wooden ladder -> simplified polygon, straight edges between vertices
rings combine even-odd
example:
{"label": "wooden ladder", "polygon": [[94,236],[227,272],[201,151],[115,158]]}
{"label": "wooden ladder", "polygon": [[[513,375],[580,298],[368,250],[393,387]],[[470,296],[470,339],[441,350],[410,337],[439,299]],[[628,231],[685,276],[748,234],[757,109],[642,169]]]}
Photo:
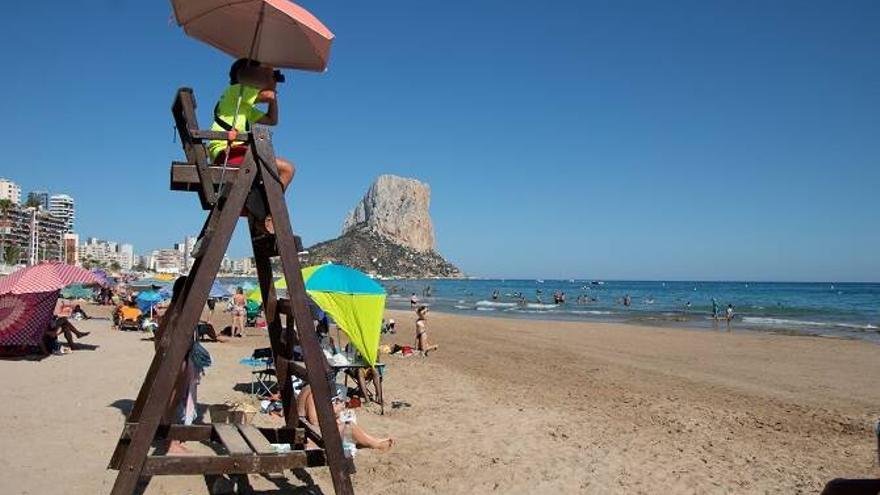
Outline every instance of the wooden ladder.
{"label": "wooden ladder", "polygon": [[[336,495],[354,494],[350,476],[354,471],[353,463],[343,453],[339,431],[331,403],[331,372],[319,344],[305,293],[297,247],[278,177],[270,132],[260,125],[248,133],[239,133],[237,139],[249,144],[243,164],[225,171],[208,163],[204,141],[228,138],[225,132],[199,130],[195,113],[196,104],[191,88],[179,89],[171,110],[188,161],[171,165],[171,190],[198,191],[203,209],[210,211],[193,254],[195,261],[181,293],[167,311],[158,330],[156,352],[108,467],[119,471],[111,495],[129,495],[145,488],[153,475],[245,475],[251,473],[277,473],[285,470],[328,465]],[[225,424],[183,426],[169,423],[177,406],[172,394],[193,343],[193,333],[246,201],[258,201],[273,218],[276,232],[275,236],[260,235],[254,217],[249,218],[249,227],[272,350],[282,399],[285,426],[277,429]],[[291,374],[302,375],[312,388],[319,424],[315,426],[297,417]],[[218,454],[177,456],[149,452],[154,443],[169,440],[209,442]],[[279,256],[290,298],[278,300],[274,287],[271,257]],[[303,362],[293,361],[293,345],[301,345]],[[272,443],[291,444],[291,451],[277,452],[271,447]],[[318,447],[305,448],[308,439]]]}

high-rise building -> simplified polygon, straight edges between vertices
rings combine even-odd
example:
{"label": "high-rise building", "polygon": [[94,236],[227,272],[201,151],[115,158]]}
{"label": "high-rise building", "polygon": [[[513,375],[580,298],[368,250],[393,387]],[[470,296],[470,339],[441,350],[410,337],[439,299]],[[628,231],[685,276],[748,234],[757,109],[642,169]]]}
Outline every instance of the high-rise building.
{"label": "high-rise building", "polygon": [[9,200],[16,204],[19,204],[21,200],[21,189],[19,185],[8,179],[4,178],[0,178],[0,200]]}
{"label": "high-rise building", "polygon": [[181,272],[183,267],[183,257],[181,251],[178,249],[160,249],[152,252],[150,269],[157,272],[164,273],[171,273],[176,274]]}
{"label": "high-rise building", "polygon": [[46,191],[32,191],[28,193],[27,200],[27,205],[37,207],[45,211],[49,211],[49,193]]}
{"label": "high-rise building", "polygon": [[120,244],[118,250],[118,261],[122,270],[129,271],[134,267],[135,263],[135,258],[133,245],[129,244]]}
{"label": "high-rise building", "polygon": [[28,263],[32,264],[44,261],[64,261],[64,255],[63,244],[64,222],[46,212],[42,212],[34,208],[25,208],[15,203],[13,207],[0,211],[0,252],[3,256],[4,263],[11,264]]}
{"label": "high-rise building", "polygon": [[56,217],[63,220],[65,223],[67,232],[72,232],[75,221],[75,203],[73,198],[65,194],[59,194],[57,195],[52,195],[49,199],[49,212]]}
{"label": "high-rise building", "polygon": [[65,233],[63,236],[63,258],[65,263],[72,265],[79,265],[79,259],[78,242],[79,238],[77,234],[73,233]]}
{"label": "high-rise building", "polygon": [[196,238],[191,236],[187,236],[184,241],[183,245],[184,249],[183,256],[183,267],[187,270],[191,269],[194,263],[194,258],[193,260],[192,253],[196,242]]}

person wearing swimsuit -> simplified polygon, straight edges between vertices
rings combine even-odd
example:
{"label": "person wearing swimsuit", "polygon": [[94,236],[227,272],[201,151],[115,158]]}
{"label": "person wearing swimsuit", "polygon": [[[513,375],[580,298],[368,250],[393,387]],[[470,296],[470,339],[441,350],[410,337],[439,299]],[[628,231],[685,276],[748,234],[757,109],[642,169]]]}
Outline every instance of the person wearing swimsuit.
{"label": "person wearing swimsuit", "polygon": [[240,286],[233,297],[233,309],[232,314],[233,316],[231,333],[233,337],[241,337],[243,331],[246,312],[246,298],[243,290]]}
{"label": "person wearing swimsuit", "polygon": [[427,318],[428,308],[423,305],[418,308],[416,312],[417,316],[416,327],[416,348],[420,351],[427,357],[429,353],[437,349],[438,345],[430,345],[427,338]]}

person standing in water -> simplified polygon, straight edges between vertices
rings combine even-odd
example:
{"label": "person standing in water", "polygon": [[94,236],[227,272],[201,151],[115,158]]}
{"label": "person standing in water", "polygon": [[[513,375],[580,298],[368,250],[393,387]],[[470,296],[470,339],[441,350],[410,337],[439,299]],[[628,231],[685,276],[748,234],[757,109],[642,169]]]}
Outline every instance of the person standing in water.
{"label": "person standing in water", "polygon": [[439,348],[437,345],[430,345],[427,338],[427,320],[428,308],[422,304],[416,311],[417,316],[416,325],[416,348],[420,351],[427,357],[429,353]]}
{"label": "person standing in water", "polygon": [[719,316],[718,311],[718,306],[717,299],[713,297],[711,300],[712,306],[712,316],[714,320],[717,320]]}
{"label": "person standing in water", "polygon": [[726,310],[726,316],[727,326],[728,330],[730,330],[731,324],[731,322],[734,316],[734,309],[732,305],[733,304],[728,304],[728,306]]}

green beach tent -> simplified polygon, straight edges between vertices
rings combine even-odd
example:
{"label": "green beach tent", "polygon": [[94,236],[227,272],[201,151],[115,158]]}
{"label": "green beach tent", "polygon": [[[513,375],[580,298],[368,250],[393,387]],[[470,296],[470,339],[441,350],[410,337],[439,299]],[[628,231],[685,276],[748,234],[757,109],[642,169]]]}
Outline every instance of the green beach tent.
{"label": "green beach tent", "polygon": [[[350,341],[371,366],[376,364],[386,297],[385,289],[378,283],[361,272],[345,265],[331,264],[306,267],[302,271],[306,292],[315,303],[334,320],[341,330],[346,333]],[[287,288],[286,283],[283,278],[275,282],[275,288]]]}

